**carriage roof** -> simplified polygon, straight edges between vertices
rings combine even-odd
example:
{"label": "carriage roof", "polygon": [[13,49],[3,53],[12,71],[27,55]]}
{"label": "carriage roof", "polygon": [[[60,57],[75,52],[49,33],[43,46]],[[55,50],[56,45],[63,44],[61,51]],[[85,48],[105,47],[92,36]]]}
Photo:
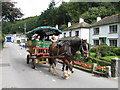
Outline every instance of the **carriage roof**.
{"label": "carriage roof", "polygon": [[32,34],[31,35],[35,33],[37,34],[41,34],[45,36],[57,35],[62,34],[62,31],[61,30],[54,27],[48,26],[42,26],[38,27],[26,33],[26,35]]}

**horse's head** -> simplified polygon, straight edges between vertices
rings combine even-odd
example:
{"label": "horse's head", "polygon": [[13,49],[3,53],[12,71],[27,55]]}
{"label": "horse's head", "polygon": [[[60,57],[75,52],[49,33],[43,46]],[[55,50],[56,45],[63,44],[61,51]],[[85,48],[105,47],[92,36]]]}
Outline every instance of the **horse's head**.
{"label": "horse's head", "polygon": [[81,46],[80,50],[83,57],[86,58],[89,56],[89,53],[87,40],[83,40],[82,38],[81,42]]}

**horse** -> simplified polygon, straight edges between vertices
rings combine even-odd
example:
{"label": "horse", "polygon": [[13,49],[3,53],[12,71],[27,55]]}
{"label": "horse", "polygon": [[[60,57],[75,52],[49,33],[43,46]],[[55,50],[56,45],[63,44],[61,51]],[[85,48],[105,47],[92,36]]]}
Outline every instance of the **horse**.
{"label": "horse", "polygon": [[[57,56],[56,57],[56,58],[51,58],[49,60],[49,65],[50,63],[49,70],[51,72],[53,71],[54,74],[58,74],[58,71],[57,73],[55,66],[56,68],[56,60],[55,60],[57,57],[58,60],[59,58],[62,59],[63,63],[63,68],[66,64],[66,71],[64,71],[63,76],[64,74],[63,78],[68,79],[71,73],[73,73],[73,65],[71,63],[72,59],[73,60],[72,56],[75,56],[76,52],[77,51],[79,50],[80,51],[82,56],[85,58],[89,57],[88,56],[88,44],[83,40],[76,36],[69,38],[69,40],[66,40],[62,42],[64,44],[60,47],[56,47],[59,45],[56,43],[52,43],[49,48],[49,52],[51,57],[53,56]],[[59,56],[63,56],[64,57],[59,57]]]}

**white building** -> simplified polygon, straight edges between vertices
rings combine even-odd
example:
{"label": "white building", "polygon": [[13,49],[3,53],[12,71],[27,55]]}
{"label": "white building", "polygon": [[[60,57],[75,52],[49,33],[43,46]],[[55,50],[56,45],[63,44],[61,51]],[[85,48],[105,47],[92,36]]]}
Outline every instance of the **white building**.
{"label": "white building", "polygon": [[10,34],[6,35],[5,39],[7,42],[7,37],[11,37],[11,42],[15,42],[15,43],[19,42],[23,42],[27,41],[26,35],[20,34]]}
{"label": "white building", "polygon": [[26,42],[27,40],[27,39],[26,35],[16,34],[16,37],[14,38],[15,42],[19,42],[18,41],[22,43]]}
{"label": "white building", "polygon": [[89,43],[93,45],[99,45],[103,43],[105,43],[109,46],[115,46],[120,47],[120,15],[111,15],[113,16],[109,16],[104,18],[100,20],[94,24],[90,26],[90,36],[89,41],[90,41]]}
{"label": "white building", "polygon": [[91,26],[87,23],[83,21],[85,20],[81,18],[79,19],[79,23],[76,23],[72,25],[71,24],[69,21],[68,26],[68,27],[64,29],[61,35],[60,34],[60,38],[67,37],[78,36],[82,39],[86,39],[88,43],[89,41],[89,26]]}

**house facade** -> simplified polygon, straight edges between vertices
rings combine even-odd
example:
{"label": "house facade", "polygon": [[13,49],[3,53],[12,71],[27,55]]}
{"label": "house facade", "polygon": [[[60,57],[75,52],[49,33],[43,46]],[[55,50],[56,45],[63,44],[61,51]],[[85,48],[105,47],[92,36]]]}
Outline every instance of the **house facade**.
{"label": "house facade", "polygon": [[63,30],[62,35],[61,33],[60,38],[67,37],[77,36],[81,38],[82,39],[87,40],[88,44],[89,42],[89,27],[90,25],[88,23],[84,22],[84,19],[80,18],[79,23],[74,23],[76,24],[71,25]]}
{"label": "house facade", "polygon": [[27,39],[26,35],[18,34],[8,34],[7,36],[6,34],[5,41],[7,41],[7,38],[10,37],[11,41],[12,42],[16,42],[14,43],[19,42],[26,42],[27,40]]}
{"label": "house facade", "polygon": [[108,45],[109,46],[115,46],[120,47],[120,15],[111,15],[113,16],[109,16],[102,19],[96,23],[92,25],[91,25],[89,29],[90,29],[89,36],[90,34],[89,39],[89,43],[93,45],[99,45],[104,43]]}

